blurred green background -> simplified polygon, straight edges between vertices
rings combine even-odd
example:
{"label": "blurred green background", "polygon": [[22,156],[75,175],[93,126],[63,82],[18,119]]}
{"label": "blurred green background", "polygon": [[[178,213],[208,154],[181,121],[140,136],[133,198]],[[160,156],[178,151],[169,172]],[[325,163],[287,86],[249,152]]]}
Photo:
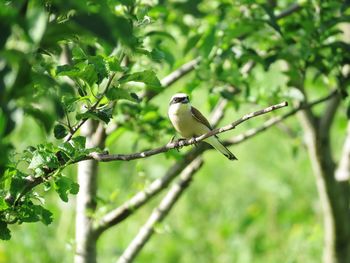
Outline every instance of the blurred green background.
{"label": "blurred green background", "polygon": [[[136,112],[129,115],[120,108],[114,111],[111,122],[119,125],[120,130],[107,139],[107,148],[112,153],[129,153],[166,144],[175,132],[167,118],[168,101],[175,92],[189,92],[193,104],[207,116],[221,96],[229,100],[228,108],[220,125],[227,124],[250,112],[284,100],[302,102],[303,98],[293,88],[299,80],[299,67],[305,67],[303,79],[309,99],[320,98],[337,84],[338,64],[349,54],[336,45],[332,50],[319,46],[337,42],[340,33],[329,25],[333,15],[342,11],[349,13],[338,1],[297,1],[303,8],[293,17],[287,17],[278,23],[273,13],[279,14],[296,1],[221,1],[217,0],[175,1],[101,1],[101,13],[97,12],[100,4],[95,1],[77,1],[67,4],[62,1],[32,1],[5,1],[0,8],[0,15],[9,31],[2,31],[0,45],[1,92],[0,103],[1,169],[9,163],[8,157],[18,159],[27,147],[45,142],[58,143],[52,132],[53,124],[63,119],[61,97],[83,97],[75,82],[70,82],[59,76],[58,68],[66,63],[76,64],[79,48],[90,57],[108,59],[124,51],[126,59],[118,62],[118,67],[126,65],[123,74],[152,69],[160,80],[185,63],[199,56],[203,59],[195,70],[157,95],[150,103],[143,102],[133,106]],[[134,262],[186,262],[255,263],[278,262],[321,262],[323,249],[323,218],[314,178],[300,125],[294,116],[282,123],[230,149],[240,160],[232,163],[215,151],[204,152],[204,165],[195,176],[194,180],[164,221],[156,227],[156,234],[145,246]],[[75,250],[75,196],[71,195],[67,203],[62,202],[52,188],[47,192],[40,186],[35,189],[44,197],[44,206],[53,213],[54,222],[47,226],[40,222],[10,225],[12,239],[0,242],[0,263],[42,262],[46,263],[73,262]],[[100,163],[99,168],[96,219],[119,205],[156,179],[161,177],[180,155],[174,152],[126,162]],[[125,221],[103,233],[98,242],[98,263],[115,262],[128,245],[164,194],[163,192]],[[340,156],[347,123],[347,111],[345,104],[340,108],[331,129],[331,140],[336,160]],[[257,127],[272,116],[282,115],[292,108],[292,102],[289,107],[253,119],[219,136],[224,139],[243,133],[250,128]],[[97,78],[85,95],[91,99],[103,84]],[[75,164],[65,169],[62,173],[75,181],[77,173]],[[129,95],[135,92],[141,97],[145,89],[123,86]],[[249,60],[256,65],[248,75],[240,71]],[[233,97],[225,89],[232,86],[242,91]],[[22,10],[12,9],[29,3],[27,12],[22,18]],[[49,120],[34,114],[32,109],[40,109]],[[151,113],[152,126],[143,119],[145,113]],[[72,61],[61,61],[66,52],[71,52]],[[314,108],[314,113],[320,113],[325,107],[321,105]],[[85,75],[80,78],[82,84],[88,82]],[[192,147],[180,149],[181,155]],[[110,5],[115,5],[115,9],[104,9]],[[104,104],[114,103],[105,98]],[[131,20],[132,30],[126,26]],[[10,127],[6,133],[2,126]],[[325,11],[320,16],[317,10]]]}

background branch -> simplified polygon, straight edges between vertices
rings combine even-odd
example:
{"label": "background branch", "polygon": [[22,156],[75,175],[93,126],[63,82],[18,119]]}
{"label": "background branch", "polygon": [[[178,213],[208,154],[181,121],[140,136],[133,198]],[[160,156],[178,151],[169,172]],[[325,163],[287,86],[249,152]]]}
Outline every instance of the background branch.
{"label": "background branch", "polygon": [[300,10],[301,9],[301,5],[298,3],[294,3],[296,4],[293,4],[283,11],[276,15],[276,19],[281,19],[292,14],[293,13]]}
{"label": "background branch", "polygon": [[193,176],[196,172],[203,165],[203,161],[201,157],[197,157],[191,164],[186,167],[180,175],[179,181],[173,185],[165,196],[162,200],[157,208],[155,208],[145,224],[142,227],[138,233],[130,244],[121,256],[117,262],[120,263],[124,263],[131,262],[150,238],[154,232],[154,228],[156,224],[160,223],[171,209],[178,199],[182,193],[189,185],[191,181]]}
{"label": "background branch", "polygon": [[341,158],[335,173],[335,177],[337,181],[348,181],[350,178],[350,122],[348,122],[347,129],[347,133],[343,147],[342,152]]}

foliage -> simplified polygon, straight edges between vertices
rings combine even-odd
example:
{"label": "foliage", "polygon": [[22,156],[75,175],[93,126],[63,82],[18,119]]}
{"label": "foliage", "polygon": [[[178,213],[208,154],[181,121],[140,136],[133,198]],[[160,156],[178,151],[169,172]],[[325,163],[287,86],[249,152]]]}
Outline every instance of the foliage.
{"label": "foliage", "polygon": [[[77,194],[79,185],[71,177],[63,174],[65,168],[84,159],[90,152],[104,149],[86,149],[85,139],[77,134],[82,123],[89,119],[100,121],[107,125],[115,125],[119,128],[108,135],[107,144],[122,143],[123,136],[131,137],[132,150],[147,148],[161,142],[173,132],[158,105],[147,98],[148,91],[157,94],[165,92],[159,77],[173,70],[184,62],[197,57],[202,59],[192,75],[185,79],[182,90],[189,93],[209,94],[207,102],[211,110],[220,97],[228,99],[230,105],[238,109],[246,103],[274,103],[282,97],[303,102],[306,98],[296,89],[305,88],[311,95],[325,93],[335,86],[345,95],[349,79],[342,74],[343,66],[350,63],[350,45],[342,39],[339,25],[350,22],[349,9],[347,1],[301,1],[299,11],[280,20],[277,14],[291,5],[294,1],[232,1],[219,0],[173,1],[138,1],[130,0],[72,1],[53,0],[49,1],[25,0],[0,2],[0,56],[1,60],[0,83],[0,175],[0,239],[10,239],[9,225],[40,221],[47,225],[52,222],[52,214],[45,206],[45,199],[50,188],[54,189],[62,200],[67,202],[69,194]],[[12,136],[22,117],[35,119],[45,132],[45,143],[29,145],[19,154]],[[250,75],[243,71],[247,62],[256,65]],[[259,76],[271,73],[274,77],[262,83]],[[178,153],[166,155],[170,158],[178,158]]]}

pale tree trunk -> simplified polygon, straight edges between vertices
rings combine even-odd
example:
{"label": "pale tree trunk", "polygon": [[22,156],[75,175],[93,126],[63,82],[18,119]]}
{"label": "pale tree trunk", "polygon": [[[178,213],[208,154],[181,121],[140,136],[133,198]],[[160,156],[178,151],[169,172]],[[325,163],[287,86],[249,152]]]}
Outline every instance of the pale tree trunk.
{"label": "pale tree trunk", "polygon": [[299,113],[299,119],[304,130],[305,140],[316,181],[316,184],[322,208],[324,223],[324,252],[323,259],[324,263],[350,263],[350,224],[348,196],[348,182],[340,182],[335,179],[335,171],[336,167],[332,157],[329,132],[333,117],[335,112],[330,111],[335,110],[338,98],[334,98],[330,103],[320,119],[316,118],[311,111],[305,110]]}
{"label": "pale tree trunk", "polygon": [[[76,202],[76,233],[75,237],[76,243],[76,249],[74,261],[76,263],[96,263],[96,247],[97,235],[94,233],[92,224],[94,219],[92,217],[96,207],[97,175],[98,175],[98,162],[94,160],[86,160],[88,161],[79,162],[78,167],[78,183],[80,187]],[[86,137],[86,147],[89,148],[98,146],[102,146],[105,138],[104,130],[101,125],[99,127],[95,121],[88,120],[81,128],[81,134]]]}

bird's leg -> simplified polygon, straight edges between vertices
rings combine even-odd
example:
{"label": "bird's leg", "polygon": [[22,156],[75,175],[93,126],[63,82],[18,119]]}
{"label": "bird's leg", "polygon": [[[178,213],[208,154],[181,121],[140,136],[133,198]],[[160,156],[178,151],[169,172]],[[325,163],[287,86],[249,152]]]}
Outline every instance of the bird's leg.
{"label": "bird's leg", "polygon": [[179,152],[179,149],[183,147],[184,145],[183,146],[182,142],[188,140],[185,138],[179,138],[176,142],[177,147],[176,148]]}
{"label": "bird's leg", "polygon": [[183,147],[183,145],[181,145],[181,141],[183,141],[187,139],[185,138],[180,138],[177,140],[175,140],[175,134],[171,139],[169,143],[173,143],[175,144],[175,148],[179,153],[179,149]]}

